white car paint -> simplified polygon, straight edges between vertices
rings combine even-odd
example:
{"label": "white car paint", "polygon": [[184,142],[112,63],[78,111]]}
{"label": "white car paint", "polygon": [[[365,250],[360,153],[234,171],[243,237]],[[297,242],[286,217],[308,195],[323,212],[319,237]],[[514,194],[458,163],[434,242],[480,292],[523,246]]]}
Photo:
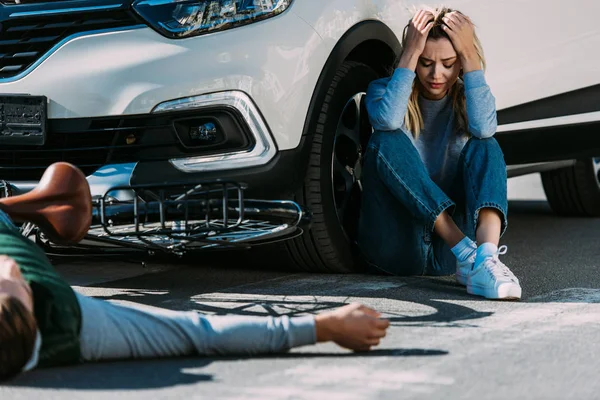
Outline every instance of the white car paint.
{"label": "white car paint", "polygon": [[[0,82],[0,93],[27,93],[47,96],[49,100],[49,118],[69,118],[149,113],[158,104],[180,98],[230,90],[242,90],[251,97],[264,117],[279,150],[293,149],[299,144],[308,109],[318,78],[329,55],[344,33],[361,21],[377,19],[389,26],[399,38],[410,15],[409,9],[421,2],[393,0],[296,0],[288,11],[274,18],[238,28],[182,40],[169,40],[147,27],[117,32],[87,35],[68,41],[30,73],[18,80]],[[574,0],[567,3],[556,0],[498,0],[493,3],[469,0],[455,0],[451,5],[472,17],[476,24],[485,49],[488,65],[487,77],[500,109],[599,83],[597,50],[600,46],[600,30],[595,20],[600,11],[598,0]]]}
{"label": "white car paint", "polygon": [[235,29],[182,40],[169,40],[149,28],[82,36],[68,42],[22,79],[0,83],[0,93],[24,93],[47,96],[49,100],[48,118],[73,118],[148,113],[160,103],[180,98],[230,90],[239,90],[249,94],[265,118],[280,150],[295,148],[298,144],[315,84],[328,55],[315,31],[295,14],[289,12],[271,19]]}
{"label": "white car paint", "polygon": [[[470,17],[476,25],[478,35],[482,42],[488,66],[486,73],[487,80],[497,100],[497,108],[501,109],[600,83],[598,47],[600,49],[600,27],[597,23],[597,16],[600,12],[600,3],[596,0],[574,0],[567,2],[559,0],[497,0],[493,1],[455,0],[445,5],[459,10]],[[332,48],[349,27],[365,19],[379,19],[387,25],[401,38],[402,31],[410,18],[412,8],[422,5],[423,1],[407,0],[329,0],[325,2],[318,0],[304,0],[295,4],[293,10],[316,29],[328,48]]]}

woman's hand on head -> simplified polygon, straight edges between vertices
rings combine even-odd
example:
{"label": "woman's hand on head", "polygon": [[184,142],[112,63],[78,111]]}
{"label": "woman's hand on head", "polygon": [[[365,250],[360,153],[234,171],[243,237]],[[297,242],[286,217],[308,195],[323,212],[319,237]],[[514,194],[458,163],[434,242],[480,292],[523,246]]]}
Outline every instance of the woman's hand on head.
{"label": "woman's hand on head", "polygon": [[468,70],[481,69],[479,58],[476,52],[474,42],[474,25],[468,17],[458,12],[454,11],[445,15],[442,19],[445,25],[442,25],[442,29],[447,33],[451,40],[454,48],[461,60],[466,73]]}
{"label": "woman's hand on head", "polygon": [[431,12],[424,10],[419,10],[411,20],[407,28],[405,42],[405,46],[398,67],[403,68],[408,68],[414,71],[416,67],[418,59],[421,55],[425,47],[429,32],[434,24],[434,16]]}

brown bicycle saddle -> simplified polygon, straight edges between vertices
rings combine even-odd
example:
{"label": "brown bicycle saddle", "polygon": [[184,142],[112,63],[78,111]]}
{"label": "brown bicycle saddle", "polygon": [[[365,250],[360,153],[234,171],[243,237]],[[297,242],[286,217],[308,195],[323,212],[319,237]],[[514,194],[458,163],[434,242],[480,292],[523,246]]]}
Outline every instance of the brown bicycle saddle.
{"label": "brown bicycle saddle", "polygon": [[36,188],[25,194],[0,199],[0,208],[14,220],[18,222],[31,222],[38,226],[48,237],[52,241],[59,244],[78,242],[84,238],[91,224],[92,214],[92,205],[90,189],[85,176],[77,167],[65,162],[59,162],[51,165],[47,168]]}

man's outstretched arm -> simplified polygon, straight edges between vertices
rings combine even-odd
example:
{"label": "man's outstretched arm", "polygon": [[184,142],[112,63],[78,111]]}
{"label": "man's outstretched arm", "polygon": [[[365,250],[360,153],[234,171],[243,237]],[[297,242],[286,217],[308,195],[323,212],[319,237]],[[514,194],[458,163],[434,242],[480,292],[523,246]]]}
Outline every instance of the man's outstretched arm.
{"label": "man's outstretched arm", "polygon": [[353,304],[331,312],[326,312],[318,315],[292,318],[286,317],[260,317],[231,315],[223,316],[207,316],[194,312],[180,312],[129,304],[117,304],[78,295],[82,313],[81,347],[83,359],[89,361],[112,359],[133,359],[199,355],[250,355],[285,351],[291,348],[318,342],[333,341],[346,348],[354,350],[367,350],[376,345],[386,332],[389,321],[380,319],[376,312],[363,306]]}

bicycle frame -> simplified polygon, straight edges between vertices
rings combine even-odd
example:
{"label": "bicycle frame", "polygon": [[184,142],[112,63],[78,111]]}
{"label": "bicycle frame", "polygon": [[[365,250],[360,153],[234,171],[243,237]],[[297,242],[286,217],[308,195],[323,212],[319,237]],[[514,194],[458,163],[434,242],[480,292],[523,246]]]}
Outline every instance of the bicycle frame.
{"label": "bicycle frame", "polygon": [[[22,227],[22,232],[27,236],[35,232],[37,241],[48,254],[61,256],[121,254],[125,251],[142,251],[152,254],[159,252],[181,256],[190,251],[242,248],[284,240],[300,235],[311,220],[309,213],[293,201],[255,200],[244,198],[245,185],[232,181],[214,180],[205,182],[126,186],[116,186],[93,198],[92,224],[84,240],[77,244],[66,246],[53,243],[42,233],[29,224]],[[126,200],[118,199],[116,193],[127,193]]]}

